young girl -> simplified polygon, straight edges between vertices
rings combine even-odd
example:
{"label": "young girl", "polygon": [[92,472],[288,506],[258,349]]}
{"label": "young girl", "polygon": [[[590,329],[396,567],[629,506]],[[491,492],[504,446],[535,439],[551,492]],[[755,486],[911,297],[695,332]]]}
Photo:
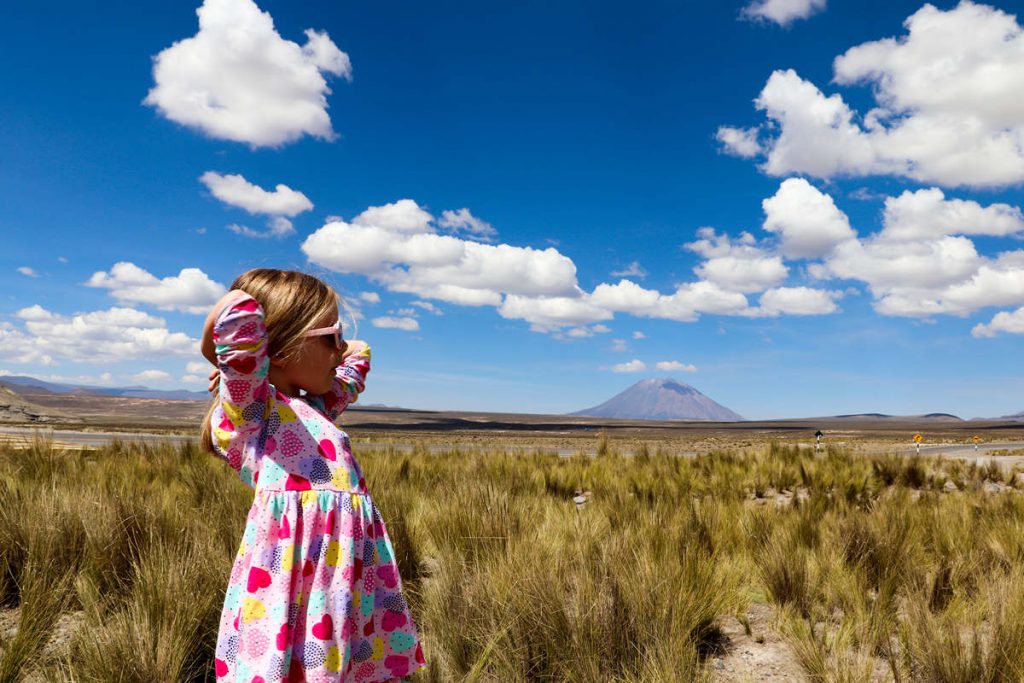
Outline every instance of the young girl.
{"label": "young girl", "polygon": [[241,275],[208,315],[202,338],[203,353],[219,370],[219,392],[204,423],[203,441],[207,448],[225,459],[256,492],[242,540],[233,565],[221,619],[215,661],[217,680],[250,683],[357,681],[395,681],[424,666],[424,659],[398,573],[389,536],[350,449],[348,436],[334,422],[363,389],[370,362],[370,348],[362,342],[342,340],[336,292],[314,277],[297,272],[257,268]]}

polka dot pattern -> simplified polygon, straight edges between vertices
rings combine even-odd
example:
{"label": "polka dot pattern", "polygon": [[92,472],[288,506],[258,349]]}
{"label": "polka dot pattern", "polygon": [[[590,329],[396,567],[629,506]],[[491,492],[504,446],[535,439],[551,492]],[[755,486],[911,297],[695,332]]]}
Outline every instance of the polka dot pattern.
{"label": "polka dot pattern", "polygon": [[293,431],[286,431],[279,440],[280,444],[279,448],[282,455],[291,458],[300,453],[302,449],[302,441]]}
{"label": "polka dot pattern", "polygon": [[258,658],[266,652],[269,646],[269,639],[266,633],[261,630],[250,630],[246,635],[246,651],[249,656],[254,658]]}
{"label": "polka dot pattern", "polygon": [[302,663],[307,670],[313,670],[323,665],[326,656],[326,651],[320,644],[313,642],[306,642],[304,648],[302,658]]}
{"label": "polka dot pattern", "polygon": [[363,662],[371,657],[373,650],[371,643],[367,640],[360,640],[358,642],[353,650],[352,659],[357,662]]}
{"label": "polka dot pattern", "polygon": [[390,611],[400,613],[408,612],[408,604],[405,599],[401,594],[388,594],[380,601],[383,606]]}

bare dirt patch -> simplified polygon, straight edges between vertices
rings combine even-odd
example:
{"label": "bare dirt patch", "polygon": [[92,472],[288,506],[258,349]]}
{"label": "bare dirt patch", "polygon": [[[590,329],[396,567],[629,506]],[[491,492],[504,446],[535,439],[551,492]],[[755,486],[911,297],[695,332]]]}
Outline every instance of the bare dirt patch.
{"label": "bare dirt patch", "polygon": [[752,604],[747,613],[750,635],[742,623],[734,617],[724,618],[721,628],[724,640],[722,653],[709,659],[707,663],[714,680],[721,683],[751,683],[757,681],[772,683],[803,683],[808,680],[785,638],[773,627],[774,610],[770,605]]}

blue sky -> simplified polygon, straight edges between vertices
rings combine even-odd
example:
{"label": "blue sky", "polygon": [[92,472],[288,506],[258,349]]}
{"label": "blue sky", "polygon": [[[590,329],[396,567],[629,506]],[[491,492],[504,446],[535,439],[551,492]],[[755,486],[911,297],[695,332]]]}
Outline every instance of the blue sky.
{"label": "blue sky", "polygon": [[208,0],[204,3],[143,3],[98,9],[77,3],[9,7],[0,26],[0,288],[0,373],[107,384],[200,389],[205,371],[195,345],[205,309],[238,273],[255,265],[301,269],[323,276],[358,309],[358,335],[374,346],[374,369],[365,402],[424,408],[559,413],[594,406],[642,377],[674,375],[748,418],[791,417],[868,411],[993,416],[1022,411],[1020,343],[1024,328],[1024,221],[1020,189],[1024,176],[1024,42],[1017,3],[826,2],[822,0],[701,3],[520,2],[516,3],[299,3]]}

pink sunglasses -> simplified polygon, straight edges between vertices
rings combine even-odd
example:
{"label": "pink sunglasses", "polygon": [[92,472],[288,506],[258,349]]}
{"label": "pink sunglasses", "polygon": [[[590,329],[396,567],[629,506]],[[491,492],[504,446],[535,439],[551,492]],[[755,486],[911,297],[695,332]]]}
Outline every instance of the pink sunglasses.
{"label": "pink sunglasses", "polygon": [[332,326],[322,328],[318,328],[307,331],[303,336],[308,337],[327,335],[333,335],[335,344],[337,349],[341,350],[345,348],[345,342],[342,336],[342,328],[340,320]]}

